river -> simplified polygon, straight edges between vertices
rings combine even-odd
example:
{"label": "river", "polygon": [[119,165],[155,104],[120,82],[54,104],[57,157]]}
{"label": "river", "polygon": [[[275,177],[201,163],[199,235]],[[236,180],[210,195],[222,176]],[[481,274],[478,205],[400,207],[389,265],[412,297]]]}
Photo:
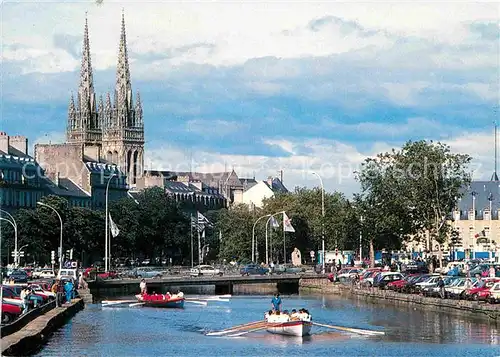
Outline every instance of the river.
{"label": "river", "polygon": [[315,322],[384,331],[386,335],[373,337],[358,336],[314,326],[310,337],[300,338],[272,335],[266,332],[255,332],[239,337],[206,337],[204,333],[262,319],[264,311],[270,308],[270,296],[234,296],[227,302],[209,301],[207,306],[188,303],[184,310],[160,309],[137,307],[102,307],[98,305],[88,305],[67,324],[51,336],[48,342],[36,356],[173,356],[184,357],[233,356],[350,356],[454,356],[495,357],[500,356],[500,330],[491,324],[448,314],[424,311],[420,309],[395,307],[366,303],[333,296],[296,296],[284,297],[283,309],[288,309],[305,307],[309,310]]}

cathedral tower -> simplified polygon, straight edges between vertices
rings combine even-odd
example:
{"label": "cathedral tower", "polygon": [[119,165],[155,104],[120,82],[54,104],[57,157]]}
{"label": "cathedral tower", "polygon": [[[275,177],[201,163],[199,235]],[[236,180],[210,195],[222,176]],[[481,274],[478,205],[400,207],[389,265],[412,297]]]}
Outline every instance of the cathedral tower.
{"label": "cathedral tower", "polygon": [[72,94],[70,101],[68,112],[67,137],[67,142],[82,144],[86,146],[100,146],[102,138],[102,129],[96,106],[96,99],[94,91],[92,67],[91,62],[90,48],[88,26],[88,22],[86,17],[85,21],[84,36],[82,51],[82,59],[80,75],[80,81],[75,105],[75,99]]}
{"label": "cathedral tower", "polygon": [[111,95],[107,93],[105,103],[101,98],[100,102],[99,115],[102,120],[102,152],[105,157],[106,162],[118,165],[127,174],[129,185],[135,185],[136,179],[142,175],[144,164],[144,129],[142,105],[138,92],[136,101],[134,106],[127,50],[125,23],[124,15],[122,12],[122,19],[115,87],[113,104],[111,101]]}

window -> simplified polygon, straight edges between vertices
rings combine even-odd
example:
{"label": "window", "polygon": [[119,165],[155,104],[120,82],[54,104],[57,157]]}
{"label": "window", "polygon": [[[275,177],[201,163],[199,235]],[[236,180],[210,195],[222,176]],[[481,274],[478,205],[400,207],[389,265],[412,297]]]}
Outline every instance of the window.
{"label": "window", "polygon": [[484,210],[483,217],[484,220],[489,220],[491,219],[491,215],[489,210]]}
{"label": "window", "polygon": [[475,211],[471,210],[469,210],[468,215],[468,219],[470,220],[474,220],[475,218]]}

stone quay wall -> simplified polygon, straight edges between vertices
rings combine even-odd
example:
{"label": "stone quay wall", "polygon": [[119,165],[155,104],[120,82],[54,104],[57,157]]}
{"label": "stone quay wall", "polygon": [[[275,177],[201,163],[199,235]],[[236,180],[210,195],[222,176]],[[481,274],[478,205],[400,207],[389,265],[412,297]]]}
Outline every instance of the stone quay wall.
{"label": "stone quay wall", "polygon": [[464,315],[485,320],[488,320],[493,323],[500,324],[500,304],[491,304],[484,302],[426,297],[421,295],[400,293],[388,290],[381,290],[377,288],[359,288],[347,285],[339,284],[334,284],[325,279],[317,284],[310,281],[300,281],[300,291],[303,293],[317,293],[342,295],[351,298],[361,299],[366,301],[396,305],[403,305],[441,312]]}
{"label": "stone quay wall", "polygon": [[76,313],[84,308],[84,304],[83,299],[79,298],[73,300],[71,304],[61,307],[57,307],[36,318],[23,327],[18,331],[2,338],[1,341],[1,356],[24,356],[32,354],[40,349],[49,336],[56,330],[65,324],[69,318],[73,317]]}

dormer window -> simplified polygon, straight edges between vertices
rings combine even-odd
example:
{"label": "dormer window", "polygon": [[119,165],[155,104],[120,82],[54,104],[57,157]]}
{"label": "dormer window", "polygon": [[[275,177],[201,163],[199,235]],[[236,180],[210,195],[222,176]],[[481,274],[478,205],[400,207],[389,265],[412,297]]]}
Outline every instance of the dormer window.
{"label": "dormer window", "polygon": [[474,220],[475,218],[475,211],[473,210],[469,210],[468,215],[468,219],[470,220]]}
{"label": "dormer window", "polygon": [[484,210],[483,215],[483,219],[486,220],[490,220],[491,218],[491,214],[489,210]]}
{"label": "dormer window", "polygon": [[460,219],[460,211],[455,211],[454,214],[454,219],[455,221],[459,221]]}

